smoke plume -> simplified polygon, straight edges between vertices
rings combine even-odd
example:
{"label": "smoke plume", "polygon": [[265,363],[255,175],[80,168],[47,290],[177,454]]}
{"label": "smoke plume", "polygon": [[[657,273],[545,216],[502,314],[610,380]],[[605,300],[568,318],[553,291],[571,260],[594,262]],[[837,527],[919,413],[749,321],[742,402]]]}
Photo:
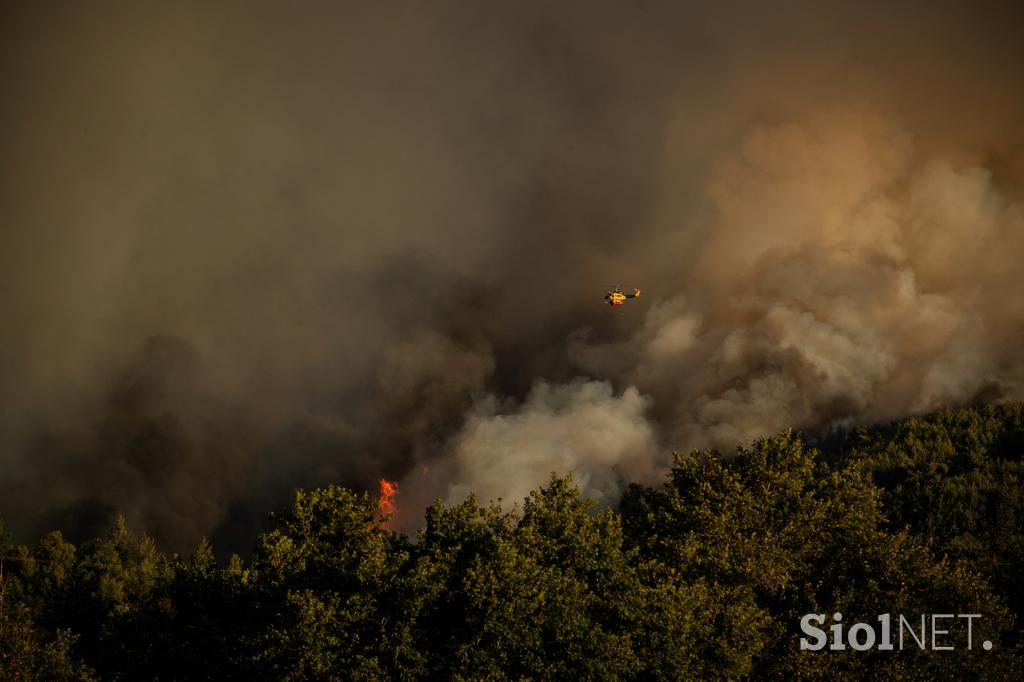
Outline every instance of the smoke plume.
{"label": "smoke plume", "polygon": [[[22,537],[58,527],[78,537],[96,533],[121,511],[169,548],[184,549],[206,534],[222,547],[244,549],[266,513],[297,487],[336,482],[375,492],[381,479],[399,483],[396,523],[413,528],[424,503],[468,494],[513,503],[552,472],[573,471],[586,493],[612,505],[626,481],[657,482],[673,449],[720,448],[787,427],[828,430],[976,400],[1024,397],[1024,279],[1024,47],[1020,4],[692,3],[640,2],[223,3],[51,3],[3,8],[0,131],[0,320],[0,517]],[[600,299],[611,286],[640,287],[642,297],[612,311]]]}

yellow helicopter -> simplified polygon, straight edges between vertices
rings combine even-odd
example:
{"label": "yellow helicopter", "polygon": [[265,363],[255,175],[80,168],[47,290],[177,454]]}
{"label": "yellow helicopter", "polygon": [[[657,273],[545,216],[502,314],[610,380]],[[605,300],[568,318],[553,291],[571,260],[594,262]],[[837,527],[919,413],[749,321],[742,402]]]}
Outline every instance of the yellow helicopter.
{"label": "yellow helicopter", "polygon": [[608,292],[604,297],[604,301],[609,305],[613,307],[621,306],[626,300],[639,297],[641,293],[639,289],[635,289],[630,293],[624,293],[619,286],[613,290]]}

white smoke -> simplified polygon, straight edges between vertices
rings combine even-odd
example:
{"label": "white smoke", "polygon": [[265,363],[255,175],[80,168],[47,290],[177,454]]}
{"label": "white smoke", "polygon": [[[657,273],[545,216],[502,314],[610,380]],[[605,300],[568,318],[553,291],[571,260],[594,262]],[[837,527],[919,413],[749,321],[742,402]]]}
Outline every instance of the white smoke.
{"label": "white smoke", "polygon": [[[621,480],[644,480],[666,465],[667,457],[654,449],[660,438],[678,448],[713,447],[726,451],[747,440],[789,427],[816,429],[877,421],[967,401],[994,385],[1005,398],[1022,396],[1018,350],[999,335],[1021,324],[1021,284],[1013,275],[1024,246],[1022,207],[1001,193],[984,168],[919,155],[909,135],[877,114],[829,112],[797,122],[753,129],[736,153],[724,157],[705,186],[708,222],[695,249],[701,255],[693,277],[681,278],[678,291],[656,292],[636,332],[626,342],[600,343],[585,329],[569,337],[568,353],[575,366],[588,376],[616,376],[624,389],[617,398],[607,382],[578,381],[564,386],[538,385],[518,412],[473,416],[451,446],[456,465],[450,498],[473,490],[485,497],[517,500],[552,472],[574,471],[588,494],[611,501],[621,492]],[[643,407],[654,403],[671,414],[657,428]]]}
{"label": "white smoke", "polygon": [[678,445],[729,448],[745,440],[790,426],[814,428],[888,418],[964,401],[997,382],[1003,396],[1020,396],[1020,373],[1007,371],[1017,360],[1017,348],[1003,344],[995,330],[1020,325],[1019,282],[1011,275],[1024,238],[1021,208],[997,189],[985,169],[917,155],[909,136],[876,115],[846,113],[754,130],[736,154],[725,157],[705,188],[710,210],[697,273],[683,290],[693,305],[678,297],[653,305],[631,342],[601,346],[575,340],[571,354],[581,368],[598,374],[622,363],[623,353],[633,353],[627,383],[676,407],[671,440]]}
{"label": "white smoke", "polygon": [[606,504],[617,502],[623,484],[630,481],[648,479],[660,465],[654,427],[643,418],[648,402],[634,387],[615,395],[609,382],[580,380],[567,385],[555,386],[538,381],[520,409],[504,415],[495,400],[487,401],[468,421],[453,443],[454,482],[448,489],[447,498],[458,502],[471,492],[484,500],[502,499],[510,503],[517,503],[551,474],[573,473],[584,494]]}

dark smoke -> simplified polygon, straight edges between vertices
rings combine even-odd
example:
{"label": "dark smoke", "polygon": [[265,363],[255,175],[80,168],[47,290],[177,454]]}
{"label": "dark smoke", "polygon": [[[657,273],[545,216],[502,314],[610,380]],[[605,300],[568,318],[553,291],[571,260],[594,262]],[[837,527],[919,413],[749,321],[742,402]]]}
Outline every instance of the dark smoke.
{"label": "dark smoke", "polygon": [[[79,537],[97,533],[120,511],[171,549],[183,549],[205,533],[226,547],[245,547],[266,512],[295,488],[333,481],[374,491],[379,477],[400,480],[399,521],[409,527],[432,497],[457,498],[468,490],[513,502],[553,470],[573,469],[589,494],[614,502],[624,480],[656,480],[668,449],[721,447],[787,426],[815,429],[881,420],[942,405],[1021,396],[1024,228],[1024,49],[1020,3],[687,3],[639,2],[127,3],[6,4],[0,22],[0,205],[4,209],[0,246],[0,516],[24,536],[58,526]],[[599,299],[616,284],[644,290],[642,298],[613,313]]]}

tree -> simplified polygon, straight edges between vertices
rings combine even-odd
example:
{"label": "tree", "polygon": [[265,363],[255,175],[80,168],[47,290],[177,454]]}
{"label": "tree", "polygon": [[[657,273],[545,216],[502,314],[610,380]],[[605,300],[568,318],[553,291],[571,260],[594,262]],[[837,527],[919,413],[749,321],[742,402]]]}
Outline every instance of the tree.
{"label": "tree", "polygon": [[[754,654],[750,669],[734,659],[735,672],[765,677],[848,675],[889,677],[908,673],[942,678],[951,674],[968,674],[972,667],[1012,655],[1005,652],[981,659],[978,650],[951,661],[924,653],[896,657],[880,652],[829,652],[819,656],[798,650],[799,620],[804,613],[843,613],[848,622],[873,622],[877,615],[888,612],[916,614],[949,608],[958,613],[985,613],[984,636],[998,640],[1012,628],[1012,617],[980,577],[962,564],[935,559],[925,544],[907,532],[888,532],[881,509],[881,493],[858,466],[832,471],[791,432],[755,442],[750,449],[740,448],[734,458],[724,459],[705,452],[677,456],[668,486],[631,501],[627,528],[644,555],[696,582],[704,580],[721,589],[735,590],[738,605],[749,605],[749,589],[756,604],[769,619],[750,619],[761,629],[750,630],[728,645],[730,651]],[[714,630],[706,649],[728,641],[729,627]]]}
{"label": "tree", "polygon": [[402,621],[392,610],[396,602],[391,596],[398,571],[407,558],[397,535],[376,518],[377,507],[366,494],[358,495],[336,485],[322,489],[297,492],[292,509],[275,517],[281,527],[261,536],[253,562],[255,607],[259,628],[254,663],[276,679],[381,679],[392,666],[402,666],[401,655],[395,655],[394,647],[404,639]]}

